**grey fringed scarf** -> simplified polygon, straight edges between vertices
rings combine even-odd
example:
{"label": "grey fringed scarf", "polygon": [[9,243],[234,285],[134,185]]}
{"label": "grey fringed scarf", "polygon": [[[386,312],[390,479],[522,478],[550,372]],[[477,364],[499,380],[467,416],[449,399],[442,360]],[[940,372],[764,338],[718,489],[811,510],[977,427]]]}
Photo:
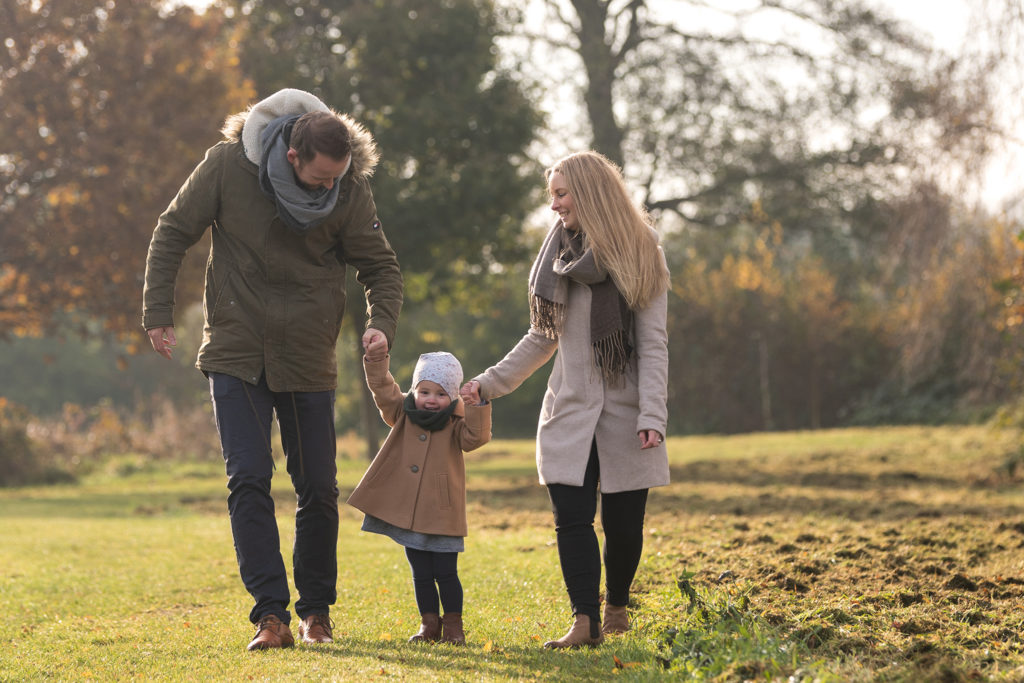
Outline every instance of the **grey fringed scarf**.
{"label": "grey fringed scarf", "polygon": [[261,133],[262,153],[259,166],[259,185],[264,194],[275,201],[280,219],[291,229],[301,234],[321,223],[333,210],[339,197],[340,182],[335,182],[330,189],[319,187],[313,190],[304,189],[297,182],[293,167],[287,158],[291,128],[300,115],[287,115],[272,120]]}
{"label": "grey fringed scarf", "polygon": [[566,230],[559,221],[549,232],[531,269],[529,282],[531,325],[544,333],[548,338],[555,339],[562,331],[568,294],[568,279],[591,287],[590,333],[595,362],[600,369],[605,380],[614,380],[620,377],[627,367],[633,350],[631,345],[632,313],[608,273],[598,267],[591,250],[583,250],[581,233]]}

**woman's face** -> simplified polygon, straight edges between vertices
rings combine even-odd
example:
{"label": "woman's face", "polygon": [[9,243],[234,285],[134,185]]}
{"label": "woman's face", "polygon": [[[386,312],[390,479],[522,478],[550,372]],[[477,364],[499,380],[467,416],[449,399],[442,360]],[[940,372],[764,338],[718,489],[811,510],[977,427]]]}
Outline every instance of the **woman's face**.
{"label": "woman's face", "polygon": [[415,405],[418,410],[438,411],[443,410],[449,406],[452,399],[439,384],[429,380],[422,380],[417,385],[415,392]]}
{"label": "woman's face", "polygon": [[573,200],[570,194],[563,174],[557,171],[550,174],[548,181],[548,190],[552,200],[550,208],[559,215],[564,228],[575,231],[579,229],[579,222],[576,214]]}

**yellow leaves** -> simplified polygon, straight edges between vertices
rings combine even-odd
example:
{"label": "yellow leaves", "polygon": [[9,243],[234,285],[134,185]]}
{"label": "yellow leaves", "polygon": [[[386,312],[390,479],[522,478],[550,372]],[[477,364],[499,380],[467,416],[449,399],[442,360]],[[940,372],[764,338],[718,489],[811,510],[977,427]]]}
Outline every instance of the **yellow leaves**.
{"label": "yellow leaves", "polygon": [[80,251],[78,245],[69,245],[68,250],[68,254],[73,257],[78,255]]}
{"label": "yellow leaves", "polygon": [[732,280],[737,288],[750,291],[761,290],[766,281],[765,274],[751,259],[744,257],[734,258],[730,255],[723,264],[723,271],[732,270]]}
{"label": "yellow leaves", "polygon": [[81,186],[76,182],[72,182],[67,184],[56,187],[47,192],[45,196],[46,203],[54,209],[74,206],[88,202],[91,198],[91,193],[82,190]]}
{"label": "yellow leaves", "polygon": [[614,667],[612,671],[614,673],[619,673],[620,670],[634,668],[641,664],[638,662],[624,662],[617,657],[617,656],[613,654],[613,659]]}

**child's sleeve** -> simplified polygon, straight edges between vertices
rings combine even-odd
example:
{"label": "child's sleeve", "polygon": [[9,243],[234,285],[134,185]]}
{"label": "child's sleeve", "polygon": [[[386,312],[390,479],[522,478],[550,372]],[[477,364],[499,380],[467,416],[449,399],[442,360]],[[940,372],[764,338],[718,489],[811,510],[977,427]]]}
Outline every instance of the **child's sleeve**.
{"label": "child's sleeve", "polygon": [[390,354],[381,361],[370,361],[364,355],[363,362],[367,385],[371,392],[375,403],[383,420],[389,427],[393,427],[402,413],[404,398],[400,388],[389,371]]}
{"label": "child's sleeve", "polygon": [[456,424],[456,432],[459,446],[462,451],[466,452],[474,450],[489,442],[492,437],[492,425],[491,418],[492,404],[488,402],[480,405],[464,405],[465,417]]}

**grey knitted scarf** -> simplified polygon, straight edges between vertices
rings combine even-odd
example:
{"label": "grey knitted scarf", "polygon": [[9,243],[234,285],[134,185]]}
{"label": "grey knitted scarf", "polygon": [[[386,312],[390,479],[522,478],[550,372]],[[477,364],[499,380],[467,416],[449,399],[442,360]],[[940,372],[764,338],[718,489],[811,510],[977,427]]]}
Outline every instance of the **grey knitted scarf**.
{"label": "grey knitted scarf", "polygon": [[614,380],[620,377],[627,367],[633,350],[631,345],[632,313],[608,273],[598,266],[591,250],[583,250],[581,233],[566,230],[559,220],[547,234],[531,270],[529,284],[531,324],[552,339],[557,339],[563,328],[568,296],[568,281],[572,280],[588,286],[591,290],[590,333],[595,362],[606,380]]}
{"label": "grey knitted scarf", "polygon": [[259,185],[264,194],[275,201],[280,219],[293,231],[302,234],[319,224],[333,211],[339,195],[340,183],[335,182],[330,189],[320,187],[310,190],[298,185],[293,167],[287,158],[291,130],[299,115],[287,115],[272,120],[263,131],[260,138],[262,149],[259,167]]}

